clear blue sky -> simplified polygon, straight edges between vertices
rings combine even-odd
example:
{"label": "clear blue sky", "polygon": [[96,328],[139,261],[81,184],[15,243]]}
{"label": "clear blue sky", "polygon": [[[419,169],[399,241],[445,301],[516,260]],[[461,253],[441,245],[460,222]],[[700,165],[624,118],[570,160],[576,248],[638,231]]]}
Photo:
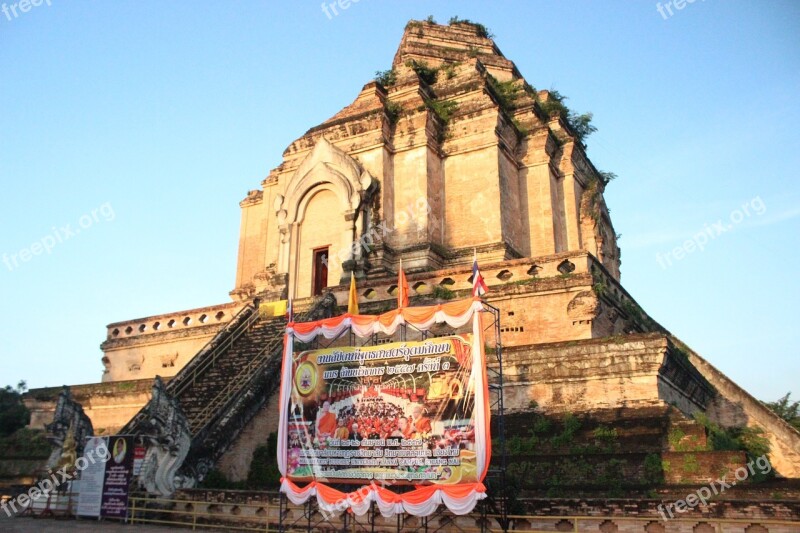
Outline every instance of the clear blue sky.
{"label": "clear blue sky", "polygon": [[[432,14],[442,23],[454,15],[484,23],[495,33],[497,44],[536,88],[558,88],[577,111],[593,111],[598,132],[588,139],[590,156],[598,167],[619,175],[606,191],[623,252],[622,283],[654,317],[758,398],[772,400],[791,390],[800,395],[797,321],[800,207],[797,171],[800,166],[800,2],[698,0],[662,17],[653,1],[445,2],[362,0],[328,19],[318,0],[281,2],[72,2],[52,0],[26,12],[0,16],[0,254],[17,254],[37,242],[52,248],[15,267],[0,264],[0,385],[26,379],[32,387],[99,381],[106,323],[223,302],[234,283],[240,200],[279,162],[286,145],[351,102],[376,70],[388,68],[407,20]],[[727,230],[676,260],[673,249],[722,219]],[[65,236],[61,226],[79,227],[86,225],[77,235]]]}

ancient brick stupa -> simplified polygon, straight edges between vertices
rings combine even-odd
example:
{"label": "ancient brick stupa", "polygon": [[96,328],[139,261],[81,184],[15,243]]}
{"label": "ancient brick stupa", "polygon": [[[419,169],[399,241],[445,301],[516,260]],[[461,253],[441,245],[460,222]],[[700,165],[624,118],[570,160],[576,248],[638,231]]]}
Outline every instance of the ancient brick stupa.
{"label": "ancient brick stupa", "polygon": [[[273,352],[282,332],[281,318],[263,318],[222,353],[216,346],[244,320],[238,313],[258,298],[263,309],[277,309],[290,297],[297,311],[311,306],[317,296],[330,292],[341,306],[346,304],[351,271],[356,277],[362,314],[392,308],[400,262],[408,274],[413,304],[469,295],[473,255],[477,257],[489,288],[486,300],[500,309],[506,380],[505,405],[515,446],[532,435],[550,456],[516,461],[518,473],[527,472],[531,490],[552,488],[552,478],[567,487],[602,475],[643,487],[663,483],[697,483],[745,463],[745,452],[708,449],[705,427],[692,418],[699,412],[706,427],[756,427],[769,440],[771,463],[780,476],[800,477],[800,434],[655,322],[620,284],[620,249],[603,195],[608,180],[586,156],[583,125],[568,113],[559,95],[535,90],[479,24],[458,22],[447,25],[413,21],[407,25],[390,70],[364,85],[354,102],[307,132],[284,150],[282,163],[243,199],[236,283],[227,303],[110,324],[103,347],[105,371],[102,384],[73,387],[73,397],[83,404],[95,427],[113,431],[125,425],[146,402],[154,375],[178,376],[172,389],[186,412],[195,437],[217,423],[236,421],[225,443],[208,442],[210,461],[231,480],[246,478],[253,450],[275,426],[275,383],[257,381],[241,362],[264,356],[264,369],[275,364]],[[47,389],[28,396],[37,426],[53,415]],[[606,463],[597,455],[580,470],[574,461],[592,451],[605,453]],[[214,366],[203,363],[210,352],[217,353]],[[192,386],[180,380],[192,372]]]}

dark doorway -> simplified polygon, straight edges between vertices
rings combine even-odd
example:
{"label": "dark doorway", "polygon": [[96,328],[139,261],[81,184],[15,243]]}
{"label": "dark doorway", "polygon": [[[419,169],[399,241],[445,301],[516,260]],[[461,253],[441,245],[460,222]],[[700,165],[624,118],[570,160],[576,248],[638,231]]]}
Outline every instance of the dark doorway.
{"label": "dark doorway", "polygon": [[312,295],[315,296],[320,295],[327,286],[328,276],[328,247],[313,249],[313,280]]}

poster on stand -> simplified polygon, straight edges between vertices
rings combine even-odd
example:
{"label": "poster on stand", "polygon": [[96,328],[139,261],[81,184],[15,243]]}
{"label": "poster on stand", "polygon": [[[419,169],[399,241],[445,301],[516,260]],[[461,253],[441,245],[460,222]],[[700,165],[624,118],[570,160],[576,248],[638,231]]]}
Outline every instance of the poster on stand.
{"label": "poster on stand", "polygon": [[76,515],[86,517],[126,518],[129,488],[133,475],[135,449],[133,436],[105,436],[103,437],[88,437],[84,449],[84,454],[79,461],[82,465],[79,485],[80,489]]}
{"label": "poster on stand", "polygon": [[101,512],[101,506],[106,463],[105,459],[108,457],[108,437],[87,437],[83,456],[86,466],[81,472],[81,477],[79,485],[79,496],[77,508],[77,515],[87,517],[99,517]]}
{"label": "poster on stand", "polygon": [[101,507],[101,517],[125,518],[127,510],[129,487],[132,479],[134,455],[134,436],[111,436],[108,442],[110,457],[106,462]]}

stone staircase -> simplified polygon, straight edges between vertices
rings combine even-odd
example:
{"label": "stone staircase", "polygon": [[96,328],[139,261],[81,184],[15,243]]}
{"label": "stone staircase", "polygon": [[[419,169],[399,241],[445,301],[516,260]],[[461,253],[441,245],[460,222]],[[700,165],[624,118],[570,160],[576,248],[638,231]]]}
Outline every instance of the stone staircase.
{"label": "stone staircase", "polygon": [[514,413],[506,415],[508,462],[510,483],[531,497],[572,497],[578,495],[603,498],[637,494],[641,496],[670,487],[707,485],[710,481],[726,476],[733,480],[733,472],[747,463],[745,451],[733,450],[713,450],[708,445],[705,428],[698,422],[688,418],[671,405],[602,409],[584,412],[577,416],[569,414],[547,415],[540,413]]}
{"label": "stone staircase", "polygon": [[[252,377],[275,355],[280,355],[286,321],[282,319],[260,319],[252,323],[247,331],[222,354],[200,371],[193,372],[187,378],[189,386],[180,387],[177,397],[189,423],[192,435],[199,434]],[[179,389],[168,385],[168,391]]]}
{"label": "stone staircase", "polygon": [[[286,323],[285,317],[267,318],[259,316],[257,304],[248,304],[165,386],[165,393],[177,403],[176,416],[184,418],[191,438],[191,446],[180,470],[181,476],[200,480],[233,443],[254,415],[279,388],[284,334]],[[152,416],[148,403],[119,433],[147,436],[151,440],[170,440],[170,435],[148,435],[152,426],[147,419]],[[331,316],[335,311],[335,299],[331,297],[319,300],[303,316],[297,316],[296,320],[310,320]]]}

